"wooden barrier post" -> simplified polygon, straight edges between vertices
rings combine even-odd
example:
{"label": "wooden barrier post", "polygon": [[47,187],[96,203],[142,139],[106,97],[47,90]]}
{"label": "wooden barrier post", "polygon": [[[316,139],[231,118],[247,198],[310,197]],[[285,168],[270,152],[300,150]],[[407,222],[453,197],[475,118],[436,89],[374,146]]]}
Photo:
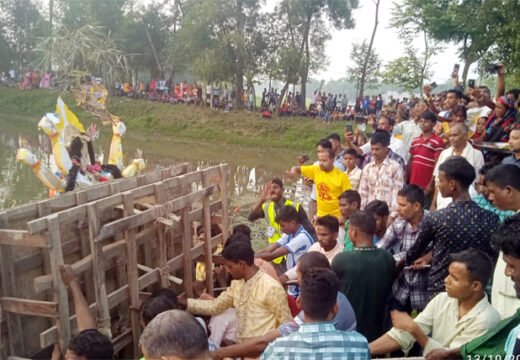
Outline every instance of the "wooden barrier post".
{"label": "wooden barrier post", "polygon": [[58,215],[51,215],[48,219],[48,234],[50,246],[50,262],[53,284],[54,299],[58,304],[58,314],[57,325],[59,336],[58,341],[62,354],[65,354],[71,334],[69,320],[69,309],[67,289],[61,278],[60,267],[64,264],[61,238]]}
{"label": "wooden barrier post", "polygon": [[[0,245],[0,259],[2,266],[1,273],[2,293],[2,297],[17,296],[14,263],[14,255],[11,246],[7,245]],[[17,353],[22,353],[25,357],[26,353],[25,346],[23,339],[22,325],[20,316],[10,312],[6,312],[5,316],[7,324],[7,329],[9,336],[8,340],[9,346],[9,352],[12,356]],[[8,219],[6,214],[0,214],[0,229],[5,229],[8,225]]]}

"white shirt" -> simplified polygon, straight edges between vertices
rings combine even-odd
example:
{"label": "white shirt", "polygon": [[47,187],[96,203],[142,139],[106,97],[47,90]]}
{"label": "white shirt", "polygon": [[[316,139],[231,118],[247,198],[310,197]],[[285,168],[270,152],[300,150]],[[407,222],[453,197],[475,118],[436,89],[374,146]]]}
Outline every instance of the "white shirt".
{"label": "white shirt", "polygon": [[[463,157],[475,168],[477,178],[480,170],[484,165],[484,159],[483,155],[481,151],[474,148],[471,144],[467,142],[465,147],[461,155]],[[439,166],[450,157],[455,155],[454,153],[454,149],[451,145],[450,147],[442,151],[439,157],[435,167],[433,175],[435,179],[437,186],[439,182]],[[437,198],[437,210],[442,209],[446,207],[452,202],[452,198],[444,198],[438,191]],[[470,187],[469,191],[471,196],[472,197],[476,196],[476,191],[474,187],[474,183]]]}
{"label": "white shirt", "polygon": [[[332,263],[333,258],[338,254],[343,252],[344,244],[343,246],[344,238],[342,241],[338,241],[335,247],[329,251],[325,251],[319,242],[314,243],[308,250],[308,252],[317,252],[321,253],[325,255],[329,261],[329,263]],[[296,280],[297,278],[296,270],[296,266],[284,272],[289,280]]]}
{"label": "white shirt", "polygon": [[[486,295],[465,315],[459,319],[459,302],[457,299],[448,297],[447,293],[443,292],[434,297],[425,308],[414,320],[426,335],[430,335],[424,350],[424,355],[437,348],[452,349],[457,348],[479,336],[483,335],[489,329],[493,328],[500,320],[500,316],[488,301]],[[392,328],[387,334],[399,343],[403,352],[408,352],[415,341],[411,334],[405,331],[394,328]]]}
{"label": "white shirt", "polygon": [[[390,142],[389,148],[395,153],[396,153],[402,157],[406,160],[406,155],[404,151],[404,148],[403,141],[392,136]],[[362,151],[362,155],[365,155],[371,151],[371,145],[370,141],[360,147]]]}
{"label": "white shirt", "polygon": [[396,125],[393,130],[393,135],[402,135],[403,151],[405,154],[404,160],[408,161],[410,156],[409,151],[412,141],[416,138],[422,134],[422,130],[420,128],[419,124],[412,120],[406,120]]}

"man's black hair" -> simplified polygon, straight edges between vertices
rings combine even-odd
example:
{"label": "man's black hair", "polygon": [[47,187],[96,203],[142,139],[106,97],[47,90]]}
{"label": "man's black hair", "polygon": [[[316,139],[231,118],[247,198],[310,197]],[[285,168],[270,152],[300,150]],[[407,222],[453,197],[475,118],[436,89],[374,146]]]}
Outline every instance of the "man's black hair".
{"label": "man's black hair", "polygon": [[283,189],[284,185],[283,187],[283,181],[279,178],[277,178],[275,177],[271,179],[271,182],[277,185],[281,188]]}
{"label": "man's black hair", "polygon": [[254,263],[254,251],[251,246],[252,245],[242,241],[235,241],[230,244],[223,249],[222,255],[226,260],[237,263],[240,261],[244,261],[248,266],[252,266]]}
{"label": "man's black hair", "polygon": [[141,307],[141,314],[143,321],[146,325],[154,318],[159,314],[166,311],[171,310],[177,309],[177,301],[173,302],[169,297],[162,295],[158,295],[160,296],[153,297],[144,302]]}
{"label": "man's black hair", "polygon": [[483,290],[489,281],[491,277],[493,270],[493,263],[489,256],[481,250],[473,248],[468,249],[457,253],[450,254],[449,261],[450,265],[453,262],[463,263],[465,265],[468,272],[472,281],[479,281],[482,285]]}
{"label": "man's black hair", "polygon": [[315,320],[322,321],[326,320],[337,300],[337,295],[339,288],[339,281],[337,276],[332,270],[312,268],[307,271],[302,279],[301,290],[301,299],[302,309],[306,315]]}
{"label": "man's black hair", "polygon": [[251,238],[249,237],[245,234],[241,232],[234,232],[228,239],[225,244],[225,248],[226,247],[235,242],[244,242],[250,245],[251,245]]}
{"label": "man's black hair", "polygon": [[384,147],[385,147],[389,146],[391,138],[389,133],[385,130],[381,129],[376,129],[378,130],[375,130],[371,137],[370,142],[371,145],[374,145],[379,144]]}
{"label": "man's black hair", "polygon": [[173,288],[160,288],[158,289],[153,291],[151,297],[156,297],[161,296],[165,297],[169,299],[175,304],[175,308],[179,307],[178,306],[177,298],[178,294]]}
{"label": "man's black hair", "polygon": [[309,269],[318,268],[326,269],[331,270],[331,266],[329,261],[325,255],[319,252],[307,252],[300,257],[297,261],[298,267],[298,271],[304,276]]}
{"label": "man's black hair", "polygon": [[447,93],[451,93],[455,94],[455,95],[457,99],[461,99],[463,97],[463,93],[460,90],[456,89],[451,89],[447,91]]}
{"label": "man's black hair", "polygon": [[395,124],[395,120],[392,116],[388,115],[380,115],[378,120],[382,118],[387,119],[390,126],[391,127],[393,127]]}
{"label": "man's black hair", "polygon": [[332,148],[332,143],[327,139],[320,139],[316,145],[317,146],[321,146],[323,148],[333,149]]}
{"label": "man's black hair", "polygon": [[318,217],[316,221],[316,226],[323,226],[328,229],[331,233],[337,233],[339,230],[339,222],[337,218],[333,216],[329,215],[324,215],[326,216]]}
{"label": "man's black hair", "polygon": [[437,116],[431,111],[427,110],[422,113],[420,117],[425,120],[432,121],[430,122],[436,123],[437,121]]}
{"label": "man's black hair", "polygon": [[373,235],[375,231],[376,225],[376,221],[375,217],[371,214],[365,211],[357,211],[350,215],[349,220],[349,225],[358,228],[362,232],[369,235]]}
{"label": "man's black hair", "polygon": [[468,189],[475,179],[476,177],[475,170],[473,166],[464,158],[460,156],[452,156],[442,163],[439,167],[439,171],[443,171],[447,178],[454,180],[460,184],[464,189]]}
{"label": "man's black hair", "polygon": [[508,186],[515,189],[515,190],[520,191],[520,167],[513,164],[503,164],[497,166],[490,170],[485,174],[485,183],[490,182],[503,189]]}
{"label": "man's black hair", "polygon": [[410,204],[419,203],[423,208],[424,206],[425,198],[424,191],[418,186],[414,184],[407,184],[398,192],[398,196],[404,197]]}
{"label": "man's black hair", "polygon": [[285,222],[293,221],[300,222],[298,213],[294,206],[290,205],[286,205],[281,208],[278,212],[274,220],[278,223],[282,221],[287,221]]}
{"label": "man's black hair", "polygon": [[492,235],[492,241],[494,245],[497,250],[501,250],[504,254],[510,256],[520,259],[520,214],[514,214],[516,215],[506,218],[504,221]]}
{"label": "man's black hair", "polygon": [[251,239],[251,228],[245,224],[238,224],[233,227],[232,232],[233,234],[240,233],[244,234],[245,235],[250,239]]}
{"label": "man's black hair", "polygon": [[351,148],[349,148],[344,151],[344,156],[346,155],[350,155],[355,157],[356,158],[358,157],[358,153],[353,149]]}
{"label": "man's black hair", "polygon": [[366,212],[371,214],[374,216],[384,217],[385,216],[389,216],[390,213],[388,205],[386,202],[379,200],[373,200],[366,205],[365,210]]}
{"label": "man's black hair", "polygon": [[96,329],[89,329],[81,332],[72,338],[69,344],[68,349],[79,357],[83,356],[87,360],[109,360],[113,359],[114,351],[111,340],[106,336],[102,334]]}
{"label": "man's black hair", "polygon": [[484,176],[492,169],[499,165],[500,163],[495,162],[491,162],[491,163],[486,164],[479,169],[479,174]]}
{"label": "man's black hair", "polygon": [[361,198],[359,192],[355,190],[347,190],[340,194],[339,199],[344,199],[349,203],[357,202],[358,206],[360,206],[361,202]]}
{"label": "man's black hair", "polygon": [[336,140],[341,143],[341,138],[339,134],[337,133],[332,133],[326,137],[328,138],[326,139],[332,139]]}

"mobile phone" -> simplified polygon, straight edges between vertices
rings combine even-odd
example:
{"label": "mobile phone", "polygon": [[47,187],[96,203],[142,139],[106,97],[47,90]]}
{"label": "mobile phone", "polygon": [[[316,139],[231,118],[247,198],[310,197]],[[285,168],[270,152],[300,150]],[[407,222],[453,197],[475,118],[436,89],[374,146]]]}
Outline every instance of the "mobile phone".
{"label": "mobile phone", "polygon": [[435,89],[437,87],[437,83],[435,82],[433,82],[430,84],[429,85],[431,89]]}
{"label": "mobile phone", "polygon": [[305,162],[309,161],[309,155],[307,154],[303,154],[305,155],[301,155],[302,161]]}
{"label": "mobile phone", "polygon": [[498,64],[490,64],[485,67],[485,71],[488,73],[493,74],[498,72],[499,66]]}
{"label": "mobile phone", "polygon": [[460,68],[460,64],[454,64],[454,66],[452,74],[454,75],[458,75],[459,73]]}
{"label": "mobile phone", "polygon": [[469,79],[468,82],[468,87],[471,88],[475,88],[475,79]]}
{"label": "mobile phone", "polygon": [[353,132],[353,128],[352,124],[345,124],[345,131],[348,132]]}

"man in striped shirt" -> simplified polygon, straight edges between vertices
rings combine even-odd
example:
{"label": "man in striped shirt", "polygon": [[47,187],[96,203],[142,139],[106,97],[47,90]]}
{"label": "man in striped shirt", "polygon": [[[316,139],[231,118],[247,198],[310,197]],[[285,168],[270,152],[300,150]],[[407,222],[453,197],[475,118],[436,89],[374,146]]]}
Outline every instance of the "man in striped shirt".
{"label": "man in striped shirt", "polygon": [[424,190],[431,190],[432,184],[432,177],[436,161],[444,148],[443,141],[440,137],[433,133],[433,130],[437,120],[435,114],[430,111],[426,111],[421,114],[419,122],[422,131],[421,135],[413,140],[410,149],[409,176],[409,184],[413,184],[418,186]]}

